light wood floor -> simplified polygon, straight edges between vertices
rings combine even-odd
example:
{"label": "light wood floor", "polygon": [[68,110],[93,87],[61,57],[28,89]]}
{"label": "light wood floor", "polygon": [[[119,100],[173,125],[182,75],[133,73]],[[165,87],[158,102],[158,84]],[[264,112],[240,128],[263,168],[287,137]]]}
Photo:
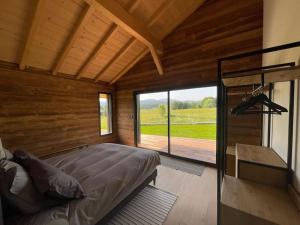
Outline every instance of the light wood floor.
{"label": "light wood floor", "polygon": [[162,166],[158,167],[157,187],[173,193],[177,194],[178,198],[167,219],[164,225],[216,225],[217,222],[216,205],[217,174],[216,169],[208,167],[205,168],[202,176],[197,176]]}

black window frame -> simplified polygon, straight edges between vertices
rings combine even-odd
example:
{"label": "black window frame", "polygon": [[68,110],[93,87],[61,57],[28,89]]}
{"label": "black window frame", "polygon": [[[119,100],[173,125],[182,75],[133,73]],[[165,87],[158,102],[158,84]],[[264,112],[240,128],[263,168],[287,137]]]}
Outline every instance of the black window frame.
{"label": "black window frame", "polygon": [[[139,127],[139,111],[138,113],[139,102],[138,95],[143,94],[158,92],[168,92],[168,117],[170,117],[170,107],[169,109],[170,103],[170,92],[180,90],[197,88],[216,87],[216,92],[218,93],[218,87],[217,82],[205,82],[207,83],[192,85],[186,85],[179,87],[171,87],[157,88],[142,90],[134,91],[133,93],[134,105],[134,146],[136,147],[143,148],[138,146],[138,141],[139,143],[138,137]],[[168,153],[157,151],[160,155],[165,155],[171,157],[188,161],[201,164],[212,167],[217,167],[217,147],[216,150],[216,162],[214,163],[208,162],[201,160],[193,159],[175,155],[171,154],[170,147],[170,118],[168,118]],[[218,129],[217,117],[216,119],[216,123],[217,129]],[[218,109],[218,104],[217,106],[217,111]],[[216,138],[216,142],[217,144],[217,140]],[[217,96],[218,99],[218,94]]]}

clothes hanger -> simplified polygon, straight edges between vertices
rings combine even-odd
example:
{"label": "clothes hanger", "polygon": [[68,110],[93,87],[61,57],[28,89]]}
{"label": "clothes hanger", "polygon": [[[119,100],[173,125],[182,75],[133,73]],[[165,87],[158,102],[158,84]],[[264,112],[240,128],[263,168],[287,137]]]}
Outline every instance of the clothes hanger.
{"label": "clothes hanger", "polygon": [[[267,113],[275,114],[279,114],[279,115],[283,112],[287,112],[287,109],[269,100],[265,94],[262,93],[256,96],[252,96],[245,101],[242,101],[238,106],[234,107],[231,111],[231,113],[236,115],[247,114],[269,114]],[[264,112],[263,107],[258,107],[258,105],[263,105],[270,109],[265,111]]]}
{"label": "clothes hanger", "polygon": [[[244,98],[242,102],[231,110],[231,114],[239,115],[252,114],[276,114],[281,115],[282,112],[286,112],[288,111],[286,108],[279,105],[271,101],[263,92],[263,90],[268,86],[264,86],[264,74],[261,74],[261,85],[257,89],[253,90],[250,97],[246,98]],[[266,106],[269,110],[264,111],[263,106]],[[262,105],[259,108],[258,105]]]}

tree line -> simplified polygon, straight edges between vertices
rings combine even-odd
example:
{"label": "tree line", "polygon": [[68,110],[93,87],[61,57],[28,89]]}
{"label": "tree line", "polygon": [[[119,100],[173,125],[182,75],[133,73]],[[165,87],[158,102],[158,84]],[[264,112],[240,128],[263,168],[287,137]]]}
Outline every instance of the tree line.
{"label": "tree line", "polygon": [[[198,102],[196,101],[180,101],[176,100],[171,102],[171,109],[173,110],[179,109],[183,109],[202,108],[215,108],[217,103],[216,101],[217,99],[213,97],[205,97],[205,98]],[[161,116],[165,116],[167,110],[166,106],[167,108],[166,104],[159,104],[158,108],[161,115]]]}
{"label": "tree line", "polygon": [[176,100],[171,102],[171,109],[182,109],[199,108],[215,108],[217,103],[216,98],[212,97],[206,97],[199,101],[180,101]]}

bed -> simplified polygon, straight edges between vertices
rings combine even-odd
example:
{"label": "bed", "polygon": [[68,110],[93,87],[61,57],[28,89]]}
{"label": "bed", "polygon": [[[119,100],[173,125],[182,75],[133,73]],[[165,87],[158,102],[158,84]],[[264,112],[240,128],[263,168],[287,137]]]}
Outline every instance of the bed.
{"label": "bed", "polygon": [[48,163],[57,167],[74,177],[79,181],[87,193],[87,197],[79,200],[73,200],[64,205],[51,208],[33,215],[17,217],[8,220],[5,224],[24,225],[42,225],[46,224],[79,225],[90,225],[101,224],[122,204],[156,177],[156,168],[160,163],[159,154],[152,151],[123,145],[108,143],[90,146],[84,149],[71,152],[46,159]]}

